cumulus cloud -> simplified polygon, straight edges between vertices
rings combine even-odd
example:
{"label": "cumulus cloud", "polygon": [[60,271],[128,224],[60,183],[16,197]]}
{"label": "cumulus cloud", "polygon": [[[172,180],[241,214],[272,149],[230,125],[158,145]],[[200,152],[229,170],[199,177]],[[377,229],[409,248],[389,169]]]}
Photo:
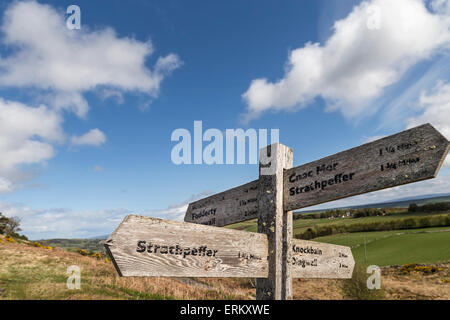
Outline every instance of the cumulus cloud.
{"label": "cumulus cloud", "polygon": [[[66,28],[64,11],[58,11],[50,5],[41,4],[36,1],[14,1],[5,9],[2,21],[0,43],[6,49],[0,57],[0,87],[26,89],[36,101],[26,104],[0,99],[0,192],[14,191],[19,181],[25,181],[31,177],[23,171],[26,165],[43,163],[55,155],[55,145],[66,141],[62,126],[65,114],[71,111],[79,117],[85,117],[89,110],[89,105],[84,95],[92,90],[104,99],[113,98],[122,103],[124,93],[133,92],[144,96],[150,101],[158,96],[162,80],[182,63],[176,54],[170,54],[157,58],[154,66],[151,70],[146,64],[146,60],[155,52],[151,41],[144,42],[128,37],[118,37],[113,29],[109,28],[94,30],[85,25],[79,30],[70,30]],[[94,129],[80,136],[73,136],[69,140],[70,146],[99,146],[106,142],[106,136],[98,129]]]}
{"label": "cumulus cloud", "polygon": [[31,239],[60,238],[82,238],[105,235],[109,234],[118,226],[125,216],[132,213],[130,210],[124,209],[88,210],[75,211],[63,208],[37,209],[21,204],[13,203],[0,203],[0,212],[9,217],[18,216],[21,220],[21,227],[25,235]]}
{"label": "cumulus cloud", "polygon": [[434,0],[434,11],[429,11],[422,0],[372,0],[363,2],[354,8],[346,18],[335,22],[332,35],[323,45],[316,43],[308,43],[303,47],[291,51],[286,65],[284,78],[271,83],[267,78],[254,79],[243,97],[247,105],[247,117],[251,119],[268,110],[289,110],[306,106],[314,98],[320,96],[326,100],[328,111],[340,110],[346,117],[356,117],[376,110],[368,110],[369,102],[380,95],[385,88],[398,81],[407,70],[419,62],[429,58],[441,50],[450,48],[450,18],[446,10],[449,1]]}
{"label": "cumulus cloud", "polygon": [[[9,217],[17,216],[22,219],[21,226],[23,233],[31,239],[60,238],[83,238],[110,234],[120,223],[127,214],[135,214],[172,220],[183,220],[187,207],[189,203],[198,199],[209,196],[211,192],[202,192],[202,193],[194,195],[182,202],[173,204],[164,209],[135,212],[124,208],[99,210],[82,210],[78,211],[62,208],[36,209],[23,204],[16,203],[0,202],[0,212]],[[2,183],[0,179],[0,188]]]}
{"label": "cumulus cloud", "polygon": [[81,30],[70,30],[66,28],[63,13],[56,11],[53,7],[32,1],[14,2],[5,12],[1,29],[4,35],[3,43],[15,49],[9,56],[0,58],[0,86],[32,87],[51,92],[49,99],[55,107],[69,109],[81,117],[85,116],[88,110],[88,104],[82,94],[87,91],[106,86],[117,90],[142,92],[154,98],[158,95],[161,82],[167,74],[181,65],[177,55],[173,54],[158,58],[153,71],[146,67],[145,61],[154,51],[151,41],[143,42],[127,37],[119,38],[112,28],[92,31],[85,24]]}
{"label": "cumulus cloud", "polygon": [[435,0],[431,2],[431,8],[436,12],[438,12],[444,14],[450,15],[450,1],[448,0]]}
{"label": "cumulus cloud", "polygon": [[6,178],[2,177],[0,177],[0,193],[4,193],[13,191],[13,185],[11,181]]}
{"label": "cumulus cloud", "polygon": [[383,138],[386,136],[384,135],[375,135],[377,136],[373,136],[366,138],[365,143],[369,143]]}
{"label": "cumulus cloud", "polygon": [[[407,127],[409,128],[426,123],[430,123],[448,139],[450,140],[450,84],[439,80],[438,82],[431,92],[423,92],[421,95],[419,104],[422,109],[422,113],[418,116],[409,118],[407,122]],[[450,166],[450,158],[448,155],[444,164],[446,166]]]}
{"label": "cumulus cloud", "polygon": [[54,156],[54,149],[53,144],[61,142],[66,138],[62,128],[62,118],[58,113],[44,106],[33,108],[17,102],[6,101],[0,98],[0,192],[12,191],[14,186],[14,181],[20,176],[18,167],[19,165],[40,163],[49,159]]}
{"label": "cumulus cloud", "polygon": [[80,136],[73,136],[71,139],[71,145],[74,146],[99,146],[105,143],[106,142],[106,138],[105,134],[101,131],[99,129],[95,128],[84,134]]}

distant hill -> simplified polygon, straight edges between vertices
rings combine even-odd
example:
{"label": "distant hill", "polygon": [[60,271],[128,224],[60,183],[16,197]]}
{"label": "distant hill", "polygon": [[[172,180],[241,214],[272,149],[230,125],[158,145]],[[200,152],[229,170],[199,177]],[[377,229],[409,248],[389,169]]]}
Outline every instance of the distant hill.
{"label": "distant hill", "polygon": [[105,235],[95,236],[89,237],[86,239],[93,239],[93,240],[95,239],[104,240],[108,238],[109,236],[109,234]]}
{"label": "distant hill", "polygon": [[[441,193],[439,194],[432,194],[424,195],[409,197],[399,198],[392,202],[398,202],[416,200],[430,199],[450,197],[450,193]],[[438,202],[440,202],[439,200]]]}
{"label": "distant hill", "polygon": [[418,205],[423,205],[427,203],[446,202],[450,202],[450,193],[445,193],[441,194],[434,194],[417,196],[413,197],[409,197],[401,198],[387,202],[373,203],[362,205],[350,206],[340,207],[325,209],[312,210],[298,211],[294,214],[301,214],[308,213],[321,212],[329,210],[340,209],[350,209],[373,208],[399,208],[408,207],[411,203],[415,203]]}
{"label": "distant hill", "polygon": [[104,252],[103,241],[107,238],[99,239],[53,239],[39,240],[43,245],[62,248],[62,249],[70,251],[75,251],[80,248],[80,249],[84,249],[90,251],[100,252]]}

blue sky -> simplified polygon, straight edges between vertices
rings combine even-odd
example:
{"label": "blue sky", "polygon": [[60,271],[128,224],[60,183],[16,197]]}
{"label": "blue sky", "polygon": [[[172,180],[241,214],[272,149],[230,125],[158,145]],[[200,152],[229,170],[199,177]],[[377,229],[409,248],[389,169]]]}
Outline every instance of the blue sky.
{"label": "blue sky", "polygon": [[[132,212],[171,219],[180,219],[188,202],[201,196],[230,188],[257,178],[257,165],[174,165],[171,160],[171,133],[179,127],[193,131],[193,121],[202,120],[204,129],[275,128],[280,130],[280,142],[294,148],[294,166],[363,144],[373,137],[388,135],[428,121],[450,138],[450,54],[450,3],[445,0],[424,1],[416,0],[375,0],[366,2],[342,0],[312,1],[139,1],[59,1],[3,1],[0,6],[1,31],[0,46],[0,119],[14,123],[1,131],[0,152],[7,155],[0,165],[0,212],[21,217],[24,233],[31,238],[94,236],[111,232],[125,214]],[[332,203],[327,206],[386,200],[418,194],[450,192],[449,171],[447,162],[437,179]],[[69,30],[65,27],[66,9],[72,3],[81,8],[81,30]]]}

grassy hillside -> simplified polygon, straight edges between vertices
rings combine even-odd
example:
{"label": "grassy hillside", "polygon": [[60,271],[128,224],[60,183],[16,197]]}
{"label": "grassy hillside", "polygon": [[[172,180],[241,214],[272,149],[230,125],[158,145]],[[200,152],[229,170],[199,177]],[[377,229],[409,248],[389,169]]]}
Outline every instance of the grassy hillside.
{"label": "grassy hillside", "polygon": [[[82,255],[77,252],[79,248],[89,251],[103,251],[102,242],[97,239],[54,239],[42,241],[42,245],[28,241],[17,239],[7,239],[0,235],[0,299],[255,299],[255,279],[216,278],[120,278],[109,260],[100,255]],[[294,299],[344,299],[357,298],[349,292],[349,285],[367,277],[363,266],[373,264],[382,266],[382,281],[386,299],[450,299],[450,230],[450,226],[401,230],[345,233],[313,238],[313,241],[332,243],[351,247],[357,266],[353,280],[306,279],[293,279]],[[404,209],[389,209],[389,215],[354,218],[350,217],[329,219],[294,219],[294,235],[316,226],[367,224],[378,222],[398,221],[410,217],[425,217],[446,215],[450,213],[408,212]],[[67,268],[74,265],[81,267],[81,290],[67,290],[66,282],[68,277]],[[227,227],[249,231],[257,231],[256,220],[251,220]],[[422,263],[430,266],[414,268],[401,268],[396,266],[411,263]]]}
{"label": "grassy hillside", "polygon": [[[0,299],[135,299],[139,300],[148,299],[255,299],[255,279],[217,278],[147,278],[133,277],[119,278],[110,261],[82,255],[56,248],[33,247],[31,242],[14,240],[6,241],[4,236],[0,236]],[[450,299],[450,290],[448,290],[450,263],[433,267],[434,272],[429,274],[413,271],[407,274],[396,268],[382,268],[382,282],[386,299]],[[293,299],[345,299],[356,298],[348,294],[345,284],[355,280],[303,279],[293,279]],[[79,266],[81,270],[81,290],[69,290],[66,285],[68,276],[66,268],[73,265]]]}
{"label": "grassy hillside", "polygon": [[[110,262],[56,248],[33,247],[30,242],[13,240],[10,242],[0,235],[0,299],[134,299],[138,300],[149,299],[255,299],[255,279],[217,278],[120,278]],[[450,263],[434,267],[435,272],[428,274],[413,272],[405,274],[396,268],[382,268],[382,281],[386,299],[450,299],[450,290],[448,290]],[[293,279],[294,299],[345,299],[356,298],[347,292],[345,284],[355,280],[303,279]],[[81,290],[68,290],[66,284],[68,274],[66,274],[67,266],[78,265],[81,270]]]}
{"label": "grassy hillside", "polygon": [[[146,278],[122,278],[118,276],[111,262],[70,252],[57,248],[49,249],[31,246],[29,242],[23,241],[7,242],[4,237],[0,235],[0,299],[247,299],[252,298],[252,289],[248,284],[248,280],[230,279],[219,281],[215,279],[196,279]],[[69,275],[65,273],[68,267],[74,265],[79,266],[81,270],[81,290],[67,290],[66,282]]]}

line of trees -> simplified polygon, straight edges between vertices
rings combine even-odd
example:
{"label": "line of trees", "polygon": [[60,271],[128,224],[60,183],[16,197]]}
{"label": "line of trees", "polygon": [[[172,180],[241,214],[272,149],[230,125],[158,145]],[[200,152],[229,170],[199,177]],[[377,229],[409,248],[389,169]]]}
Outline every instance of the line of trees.
{"label": "line of trees", "polygon": [[21,222],[20,218],[16,217],[8,217],[4,216],[0,211],[0,234],[17,238],[22,238],[20,239],[28,240],[26,236],[22,235],[19,234],[19,232],[23,230],[20,227],[20,222]]}
{"label": "line of trees", "polygon": [[[394,214],[397,209],[393,208],[361,208],[359,209],[334,209],[316,213],[304,214],[299,213],[294,215],[294,220],[301,219],[315,219],[338,218],[350,216],[352,218],[358,218],[376,216],[382,216]],[[417,212],[422,212],[426,213],[435,212],[443,212],[450,211],[450,202],[439,202],[426,204],[420,206],[415,203],[410,204],[408,208],[408,212],[412,213]]]}
{"label": "line of trees", "polygon": [[410,212],[439,212],[450,211],[450,202],[439,202],[435,203],[431,203],[425,204],[420,206],[414,203],[410,204],[408,208],[409,213]]}
{"label": "line of trees", "polygon": [[363,208],[361,209],[336,209],[324,211],[319,213],[303,214],[295,214],[293,219],[317,219],[334,218],[338,218],[350,216],[350,217],[355,218],[365,217],[372,216],[381,216],[387,214],[385,209],[369,208]]}
{"label": "line of trees", "polygon": [[378,221],[367,223],[336,224],[321,225],[317,225],[304,231],[301,233],[295,235],[295,238],[300,239],[308,240],[319,237],[342,233],[366,232],[377,231],[385,231],[420,228],[435,227],[441,227],[450,226],[450,214],[445,215],[438,215],[419,217],[411,217],[400,219],[395,219],[387,221]]}

